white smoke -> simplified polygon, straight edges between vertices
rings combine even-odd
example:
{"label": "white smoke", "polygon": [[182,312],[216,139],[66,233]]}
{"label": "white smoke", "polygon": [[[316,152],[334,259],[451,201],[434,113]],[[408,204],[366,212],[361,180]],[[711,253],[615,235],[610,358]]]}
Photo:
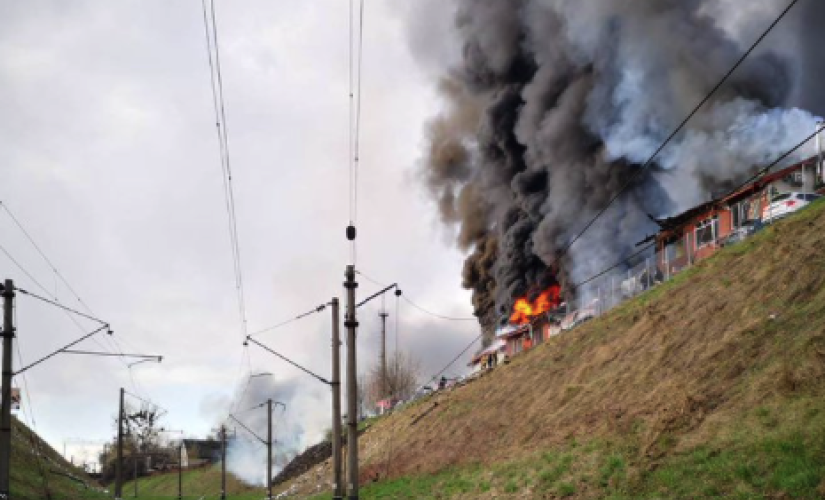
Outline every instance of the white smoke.
{"label": "white smoke", "polygon": [[[227,448],[227,470],[247,484],[251,485],[264,486],[266,483],[266,448],[262,443],[250,440],[249,438],[236,438],[231,440]],[[272,473],[277,474],[277,470]]]}
{"label": "white smoke", "polygon": [[[266,400],[273,399],[272,425],[273,431],[273,476],[277,475],[296,455],[322,438],[324,429],[329,426],[325,412],[317,412],[318,405],[327,403],[328,389],[318,384],[318,388],[308,384],[299,384],[297,380],[263,376],[249,379],[249,383],[238,388],[241,392],[235,415],[249,430],[231,420],[227,424],[230,431],[235,434],[227,449],[227,469],[243,481],[252,485],[266,485],[267,447],[262,441],[267,439],[268,424]],[[274,402],[284,403],[285,407]],[[316,431],[307,432],[308,428]]]}

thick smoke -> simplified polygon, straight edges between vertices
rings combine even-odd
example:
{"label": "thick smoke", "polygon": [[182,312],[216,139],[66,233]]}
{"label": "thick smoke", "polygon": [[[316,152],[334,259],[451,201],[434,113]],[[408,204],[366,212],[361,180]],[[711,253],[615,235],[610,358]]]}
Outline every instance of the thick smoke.
{"label": "thick smoke", "polygon": [[[463,285],[472,291],[476,314],[489,333],[518,296],[537,294],[556,281],[564,284],[583,279],[635,249],[634,244],[656,229],[650,218],[672,215],[733,186],[815,130],[815,116],[791,106],[792,102],[815,103],[806,94],[810,53],[762,49],[752,56],[660,156],[646,174],[640,176],[567,255],[559,258],[560,250],[636,173],[640,167],[689,112],[707,94],[784,6],[773,0],[761,8],[736,9],[729,0],[457,0],[453,27],[461,49],[460,63],[444,71],[439,87],[446,108],[429,124],[424,179],[439,208],[444,223],[457,226],[457,245],[470,252],[464,267]],[[825,24],[822,7],[808,11],[818,19],[794,17],[800,39]]]}

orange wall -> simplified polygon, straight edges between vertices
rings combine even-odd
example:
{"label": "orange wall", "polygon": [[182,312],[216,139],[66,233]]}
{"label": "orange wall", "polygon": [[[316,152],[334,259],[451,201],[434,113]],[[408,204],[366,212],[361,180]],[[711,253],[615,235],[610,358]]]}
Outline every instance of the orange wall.
{"label": "orange wall", "polygon": [[[714,254],[719,248],[718,244],[707,245],[701,248],[697,248],[695,237],[695,231],[697,223],[714,215],[718,215],[718,228],[717,241],[731,234],[732,230],[732,212],[726,209],[724,210],[716,210],[710,211],[695,218],[690,222],[682,226],[682,240],[684,245],[688,240],[690,243],[689,253],[693,261],[704,259]],[[663,241],[659,241],[657,248],[661,253],[659,257],[659,262],[660,268],[664,269]],[[670,262],[671,267],[685,267],[688,263],[687,259],[682,259]]]}

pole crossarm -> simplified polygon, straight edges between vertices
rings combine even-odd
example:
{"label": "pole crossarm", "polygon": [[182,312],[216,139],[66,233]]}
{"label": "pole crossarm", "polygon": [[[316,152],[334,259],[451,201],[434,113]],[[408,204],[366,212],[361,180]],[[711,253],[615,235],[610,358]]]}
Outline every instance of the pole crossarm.
{"label": "pole crossarm", "polygon": [[[235,413],[237,414],[244,413],[257,409],[261,408],[267,405],[267,401],[247,409],[236,412]],[[286,411],[286,406],[284,403],[277,401],[273,401],[273,405],[280,405],[284,408],[283,409],[282,411]]]}
{"label": "pole crossarm", "polygon": [[79,350],[63,349],[62,352],[68,354],[93,355],[98,356],[121,357],[126,357],[147,360],[158,360],[158,363],[162,361],[163,356],[157,355],[132,354],[130,353],[113,353],[97,351],[89,351]]}
{"label": "pole crossarm", "polygon": [[267,441],[259,436],[242,422],[232,414],[229,414],[229,417],[241,426],[245,430],[261,442],[262,444],[267,445],[268,443]]}
{"label": "pole crossarm", "polygon": [[104,323],[102,326],[75,341],[48,355],[38,360],[15,372],[14,373],[15,376],[19,375],[33,367],[53,357],[58,354],[90,337],[103,330],[106,329],[112,334],[108,324]]}
{"label": "pole crossarm", "polygon": [[370,296],[366,298],[357,304],[356,309],[364,305],[375,298],[381,295],[394,288],[398,288],[398,283],[394,283],[390,285]]}
{"label": "pole crossarm", "polygon": [[16,287],[15,289],[21,293],[59,308],[71,313],[96,322],[107,327],[110,326],[105,321],[81,312],[63,305],[55,301],[46,298],[26,290]]}
{"label": "pole crossarm", "polygon": [[278,357],[315,378],[323,383],[327,385],[331,385],[331,382],[317,374],[298,364],[254,339],[250,336],[247,336],[247,341],[255,344],[274,355]]}

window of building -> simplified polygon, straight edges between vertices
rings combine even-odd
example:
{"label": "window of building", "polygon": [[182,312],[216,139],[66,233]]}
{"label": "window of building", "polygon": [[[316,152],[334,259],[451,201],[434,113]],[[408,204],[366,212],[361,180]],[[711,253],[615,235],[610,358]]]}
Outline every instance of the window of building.
{"label": "window of building", "polygon": [[732,226],[734,230],[742,227],[749,221],[755,219],[753,203],[749,200],[745,200],[730,207],[732,219]]}
{"label": "window of building", "polygon": [[695,237],[696,247],[699,248],[715,243],[718,236],[718,216],[714,216],[697,224],[695,231]]}

